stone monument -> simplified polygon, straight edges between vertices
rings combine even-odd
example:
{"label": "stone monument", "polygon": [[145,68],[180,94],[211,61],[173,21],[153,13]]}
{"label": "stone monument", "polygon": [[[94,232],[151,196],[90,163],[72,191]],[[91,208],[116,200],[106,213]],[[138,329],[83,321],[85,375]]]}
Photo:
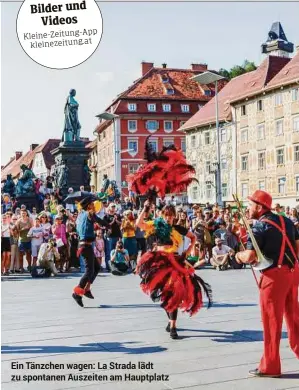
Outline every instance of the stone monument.
{"label": "stone monument", "polygon": [[55,165],[53,169],[54,183],[55,187],[60,188],[65,197],[68,193],[68,188],[72,187],[75,191],[79,191],[80,186],[84,185],[86,191],[90,191],[90,172],[87,164],[88,156],[90,151],[85,147],[85,143],[80,138],[80,134],[81,126],[79,120],[78,112],[79,104],[75,99],[76,93],[76,89],[71,89],[67,98],[64,110],[64,128],[62,137],[62,141],[59,146],[51,152],[55,159]]}
{"label": "stone monument", "polygon": [[35,176],[31,169],[24,164],[20,166],[22,173],[16,185],[15,190],[15,196],[19,206],[23,204],[27,206],[27,209],[32,209],[32,207],[37,207],[37,199],[35,191],[35,186],[34,182]]}

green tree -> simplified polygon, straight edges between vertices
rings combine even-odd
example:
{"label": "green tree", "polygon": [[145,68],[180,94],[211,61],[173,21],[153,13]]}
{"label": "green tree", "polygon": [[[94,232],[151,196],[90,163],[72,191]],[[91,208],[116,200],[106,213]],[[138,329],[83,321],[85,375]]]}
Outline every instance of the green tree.
{"label": "green tree", "polygon": [[255,68],[257,68],[254,62],[249,61],[246,59],[245,59],[242,65],[236,65],[234,66],[229,70],[222,68],[218,71],[218,73],[229,80],[230,80],[235,77],[239,76],[245,73],[250,72],[257,69]]}

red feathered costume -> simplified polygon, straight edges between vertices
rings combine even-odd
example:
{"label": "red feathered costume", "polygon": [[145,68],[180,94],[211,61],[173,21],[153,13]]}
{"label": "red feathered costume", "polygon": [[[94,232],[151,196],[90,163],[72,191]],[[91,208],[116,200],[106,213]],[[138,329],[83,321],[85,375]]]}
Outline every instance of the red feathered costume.
{"label": "red feathered costume", "polygon": [[[167,311],[168,315],[180,309],[193,315],[203,306],[202,293],[202,288],[207,296],[209,301],[208,308],[212,302],[212,292],[209,285],[196,275],[193,268],[188,268],[185,263],[185,258],[177,254],[179,247],[183,241],[182,237],[188,235],[188,229],[177,225],[171,226],[162,218],[158,218],[153,221],[143,222],[144,229],[147,237],[153,235],[157,236],[158,246],[167,247],[167,251],[154,251],[145,253],[138,263],[136,271],[141,277],[141,287],[144,292],[150,295],[153,301],[162,301],[161,306]],[[195,172],[193,167],[187,163],[182,151],[176,149],[173,145],[166,147],[158,154],[153,151],[147,137],[145,158],[149,162],[133,175],[128,175],[127,180],[131,185],[132,190],[139,195],[147,195],[151,197],[157,195],[162,198],[169,193],[185,192],[192,181],[196,180],[194,176]]]}

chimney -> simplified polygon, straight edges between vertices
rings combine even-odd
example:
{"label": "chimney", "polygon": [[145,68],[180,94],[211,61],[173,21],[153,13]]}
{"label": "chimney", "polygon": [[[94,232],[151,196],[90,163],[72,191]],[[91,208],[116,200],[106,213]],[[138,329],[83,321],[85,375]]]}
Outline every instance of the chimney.
{"label": "chimney", "polygon": [[144,61],[141,63],[142,67],[142,76],[143,76],[150,70],[154,67],[154,63],[144,62]]}
{"label": "chimney", "polygon": [[15,153],[15,158],[16,162],[19,158],[21,158],[23,154],[23,152],[18,151],[16,152]]}
{"label": "chimney", "polygon": [[165,68],[163,69],[167,68],[167,64],[165,63],[163,63],[162,66],[162,68]]}
{"label": "chimney", "polygon": [[32,151],[38,147],[38,144],[31,144],[30,147],[30,151]]}
{"label": "chimney", "polygon": [[203,72],[208,70],[208,65],[206,64],[191,64],[191,69],[194,71],[201,71]]}

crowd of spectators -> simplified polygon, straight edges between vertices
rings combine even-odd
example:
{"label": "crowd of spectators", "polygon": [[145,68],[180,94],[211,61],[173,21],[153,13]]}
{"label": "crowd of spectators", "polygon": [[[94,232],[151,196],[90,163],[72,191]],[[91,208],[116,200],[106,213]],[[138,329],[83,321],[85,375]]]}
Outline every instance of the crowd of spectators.
{"label": "crowd of spectators", "polygon": [[[73,204],[66,204],[59,190],[51,190],[45,194],[40,211],[35,207],[28,210],[24,204],[17,208],[2,198],[2,244],[1,275],[8,275],[18,273],[31,272],[34,277],[37,265],[44,268],[48,276],[82,269],[84,265],[80,262],[77,252],[78,246],[78,237],[76,227],[76,222],[80,208]],[[216,204],[196,205],[178,205],[173,195],[167,202],[174,205],[177,211],[177,217],[175,223],[191,230],[196,236],[197,241],[192,254],[187,260],[196,268],[210,264],[214,268],[220,271],[230,268],[243,268],[235,259],[235,253],[246,246],[247,234],[238,212],[230,207],[221,208]],[[125,197],[123,203],[119,197],[114,197],[110,195],[103,202],[99,202],[97,214],[107,222],[108,227],[104,228],[95,224],[96,239],[94,245],[94,254],[100,266],[100,272],[111,272],[116,275],[124,275],[135,270],[139,256],[155,247],[155,237],[145,238],[143,231],[136,227],[136,220],[139,214],[141,207],[134,196]],[[275,205],[275,212],[284,215],[292,220],[296,227],[299,228],[299,222],[297,210],[286,207],[285,211],[280,205]],[[159,217],[165,201],[158,200],[156,205],[152,205],[151,212],[149,218]],[[182,252],[190,245],[186,236],[180,251]],[[70,187],[69,194],[74,191]],[[23,266],[26,259],[26,268]]]}

